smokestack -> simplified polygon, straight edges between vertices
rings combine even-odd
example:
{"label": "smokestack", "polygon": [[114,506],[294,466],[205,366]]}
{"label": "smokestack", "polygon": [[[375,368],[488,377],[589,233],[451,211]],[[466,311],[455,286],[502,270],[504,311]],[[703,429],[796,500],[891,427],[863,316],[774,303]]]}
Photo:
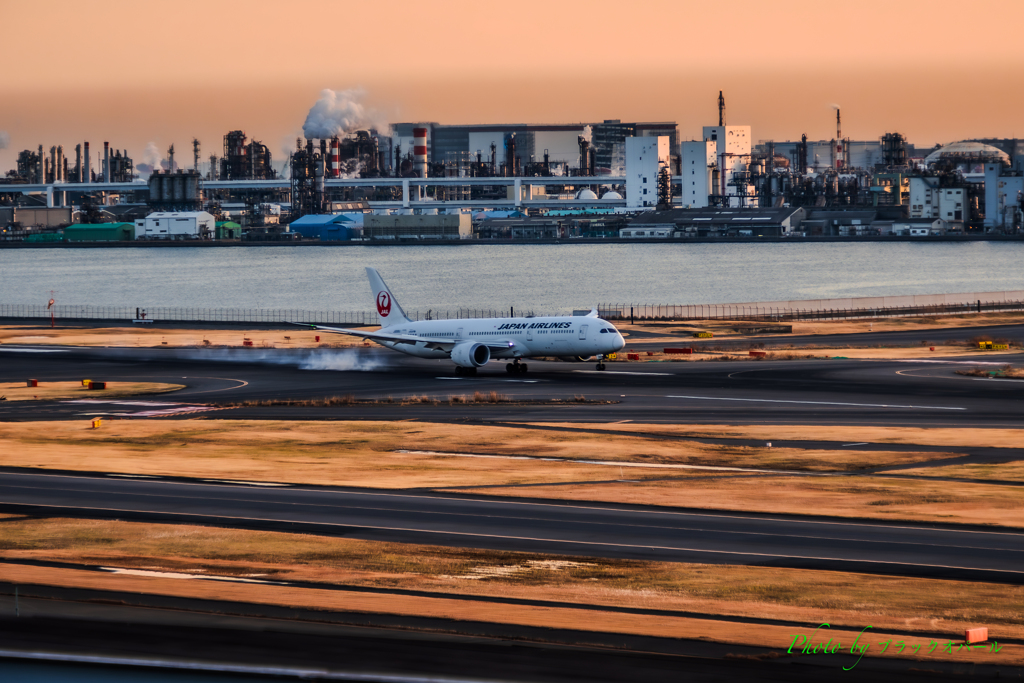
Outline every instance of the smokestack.
{"label": "smokestack", "polygon": [[338,137],[336,136],[331,138],[330,143],[330,158],[329,177],[334,178],[340,178],[340,143]]}
{"label": "smokestack", "polygon": [[50,153],[49,166],[48,181],[53,183],[57,182],[57,150],[56,146],[51,146]]}
{"label": "smokestack", "polygon": [[83,183],[89,183],[92,181],[91,172],[90,149],[90,144],[87,140],[84,144],[84,156],[83,179]]}
{"label": "smokestack", "polygon": [[59,145],[57,148],[57,167],[55,181],[60,182],[64,182],[65,180],[64,168],[66,167],[66,162],[63,150],[63,146]]}
{"label": "smokestack", "polygon": [[82,174],[83,170],[82,163],[82,147],[81,143],[76,145],[76,183],[83,183],[83,178]]}
{"label": "smokestack", "polygon": [[724,98],[723,91],[720,91],[718,99],[719,117],[719,126],[726,126],[725,106],[725,102]]}
{"label": "smokestack", "polygon": [[836,170],[840,170],[844,166],[843,141],[841,130],[841,110],[837,105],[836,110],[836,118],[837,132],[835,152],[835,162],[834,166]]}
{"label": "smokestack", "polygon": [[39,184],[45,184],[45,160],[43,146],[40,144],[38,148],[38,165],[36,182]]}
{"label": "smokestack", "polygon": [[111,179],[110,174],[110,157],[109,142],[104,141],[104,146],[103,176],[104,182],[109,183]]}
{"label": "smokestack", "polygon": [[414,146],[414,167],[419,177],[423,178],[427,178],[427,128],[413,128]]}

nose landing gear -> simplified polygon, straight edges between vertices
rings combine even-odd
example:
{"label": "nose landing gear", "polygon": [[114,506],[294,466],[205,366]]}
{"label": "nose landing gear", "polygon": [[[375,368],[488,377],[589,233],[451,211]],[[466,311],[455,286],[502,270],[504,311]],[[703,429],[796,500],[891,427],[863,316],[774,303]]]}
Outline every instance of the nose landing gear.
{"label": "nose landing gear", "polygon": [[604,363],[604,355],[598,355],[598,362],[595,368],[599,371],[603,371],[607,369]]}
{"label": "nose landing gear", "polygon": [[528,370],[528,365],[520,362],[517,358],[514,362],[506,364],[506,371],[511,374],[516,374],[521,373],[525,374]]}

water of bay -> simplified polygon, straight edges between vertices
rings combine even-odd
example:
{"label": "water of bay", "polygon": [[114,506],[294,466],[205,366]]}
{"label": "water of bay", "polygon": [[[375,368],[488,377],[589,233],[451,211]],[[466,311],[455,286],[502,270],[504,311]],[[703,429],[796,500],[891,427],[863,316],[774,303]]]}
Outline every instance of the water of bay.
{"label": "water of bay", "polygon": [[363,266],[377,266],[407,311],[453,311],[459,308],[532,310],[538,313],[562,313],[603,303],[691,304],[1011,290],[1024,289],[1024,243],[988,242],[962,243],[836,243],[650,244],[614,244],[296,247],[49,249],[0,249],[0,304],[45,303],[53,290],[58,303],[155,307],[303,309],[353,312],[373,310]]}

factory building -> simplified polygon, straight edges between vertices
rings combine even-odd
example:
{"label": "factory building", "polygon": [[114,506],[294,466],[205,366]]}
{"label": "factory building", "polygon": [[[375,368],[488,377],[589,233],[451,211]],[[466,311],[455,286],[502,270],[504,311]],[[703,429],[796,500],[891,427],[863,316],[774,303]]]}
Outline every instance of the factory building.
{"label": "factory building", "polygon": [[659,195],[664,205],[668,203],[663,187],[660,193],[659,188],[664,185],[666,176],[670,176],[670,138],[666,136],[658,137],[636,137],[626,138],[626,194],[627,208],[633,210],[659,206]]}
{"label": "factory building", "polygon": [[72,224],[72,207],[56,207],[52,208],[36,207],[0,207],[0,227],[6,227],[17,226],[23,228],[35,227],[54,228]]}
{"label": "factory building", "polygon": [[443,239],[452,240],[472,238],[472,217],[468,214],[414,215],[371,215],[365,215],[363,233],[364,239],[377,240],[422,240]]}
{"label": "factory building", "polygon": [[190,239],[213,239],[216,229],[214,216],[204,211],[195,212],[155,212],[150,214],[144,219],[136,220],[135,225],[136,239],[169,239],[173,240]]}
{"label": "factory building", "polygon": [[965,187],[944,186],[944,176],[916,176],[909,179],[910,196],[908,218],[941,218],[951,224],[959,224],[960,228],[968,217],[968,193]]}
{"label": "factory building", "polygon": [[720,207],[712,207],[700,209],[677,209],[647,212],[639,215],[620,231],[620,236],[628,238],[670,237],[665,231],[672,231],[672,237],[771,237],[787,236],[799,230],[806,213],[803,208],[795,207],[733,209]]}
{"label": "factory building", "polygon": [[1021,209],[1024,204],[1024,176],[1020,171],[1006,172],[1004,165],[998,162],[991,162],[984,165],[985,179],[985,212],[984,227],[988,230],[1015,231],[1022,223]]}
{"label": "factory building", "polygon": [[[407,160],[417,144],[414,131],[419,128],[425,129],[427,159],[431,165],[446,165],[463,158],[491,167],[490,175],[501,176],[524,175],[622,175],[625,170],[625,139],[632,137],[670,137],[670,154],[675,154],[678,136],[675,122],[647,122],[625,123],[618,120],[607,120],[601,123],[543,124],[444,125],[435,122],[401,123],[392,125],[392,141],[396,157]],[[593,152],[593,163],[586,157],[581,138]]]}
{"label": "factory building", "polygon": [[713,173],[716,163],[717,141],[690,141],[681,143],[680,150],[681,203],[683,207],[694,208],[703,208],[709,206],[709,197],[712,193]]}
{"label": "factory building", "polygon": [[136,239],[136,225],[132,223],[103,223],[101,224],[81,224],[69,226],[64,229],[64,241],[69,242],[121,241],[132,241]]}
{"label": "factory building", "polygon": [[303,239],[310,240],[333,241],[347,241],[361,236],[361,229],[352,218],[341,214],[334,214],[322,215],[308,214],[292,222],[289,226],[289,231],[301,235]]}

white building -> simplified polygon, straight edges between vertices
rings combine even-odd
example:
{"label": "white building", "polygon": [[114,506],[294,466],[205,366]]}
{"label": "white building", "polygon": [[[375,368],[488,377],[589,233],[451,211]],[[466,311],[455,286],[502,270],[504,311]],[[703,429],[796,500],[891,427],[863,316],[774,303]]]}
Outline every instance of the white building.
{"label": "white building", "polygon": [[1024,177],[1017,175],[1010,175],[1004,176],[1004,167],[1002,163],[986,163],[984,167],[985,177],[985,196],[986,200],[984,225],[986,229],[1003,228],[1013,228],[1016,223],[1016,213],[1021,207],[1024,194]]}
{"label": "white building", "polygon": [[670,139],[667,135],[656,137],[630,137],[625,139],[626,147],[626,200],[628,209],[640,209],[646,207],[656,207],[658,202],[658,177],[662,169],[669,170],[671,160]]}
{"label": "white building", "polygon": [[712,175],[712,168],[716,162],[717,141],[689,141],[680,143],[680,151],[681,203],[683,207],[694,208],[705,208],[709,205],[708,198],[711,193]]}
{"label": "white building", "polygon": [[[741,192],[741,188],[734,184],[734,174],[745,173],[752,149],[751,126],[704,126],[703,131],[704,142],[716,142],[715,154],[719,175],[719,187],[712,193],[732,197],[740,195],[750,195],[753,190],[752,186],[747,186],[745,192]],[[729,201],[730,206],[739,206],[744,202],[739,199]]]}
{"label": "white building", "polygon": [[912,177],[909,184],[910,192],[910,199],[909,218],[941,218],[953,228],[962,227],[963,222],[968,219],[967,206],[967,194],[965,188],[959,188],[939,187],[939,179],[935,177]]}
{"label": "white building", "polygon": [[155,212],[150,214],[144,219],[136,220],[136,239],[211,239],[215,233],[215,219],[213,215],[207,212]]}

